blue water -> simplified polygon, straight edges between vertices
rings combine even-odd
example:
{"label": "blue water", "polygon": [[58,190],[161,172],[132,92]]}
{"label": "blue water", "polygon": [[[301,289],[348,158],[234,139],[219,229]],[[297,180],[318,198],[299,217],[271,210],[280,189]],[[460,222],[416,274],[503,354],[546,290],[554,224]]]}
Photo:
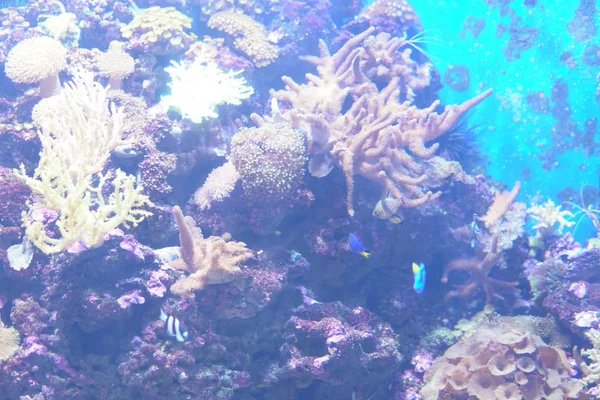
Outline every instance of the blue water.
{"label": "blue water", "polygon": [[[437,44],[428,46],[428,51],[435,56],[436,66],[443,71],[453,64],[468,65],[472,83],[466,91],[458,92],[446,86],[439,92],[443,101],[450,104],[461,101],[479,92],[477,85],[494,88],[494,95],[477,108],[472,121],[485,127],[480,137],[483,152],[488,158],[487,172],[491,177],[510,185],[516,180],[522,180],[521,199],[539,194],[556,199],[556,195],[569,186],[578,191],[581,185],[598,186],[598,170],[600,159],[596,156],[587,156],[582,146],[555,155],[555,167],[549,170],[542,167],[543,162],[538,156],[552,145],[551,130],[555,120],[551,114],[535,114],[528,108],[525,96],[528,92],[541,91],[550,98],[553,82],[559,79],[567,83],[569,91],[568,101],[579,130],[583,130],[585,120],[597,117],[599,108],[595,95],[597,67],[584,64],[580,60],[588,41],[576,42],[567,30],[567,26],[579,2],[574,0],[541,2],[531,9],[519,2],[512,1],[509,8],[522,18],[522,23],[538,30],[534,45],[521,53],[521,57],[508,61],[500,49],[508,42],[508,33],[497,38],[496,29],[500,23],[507,25],[511,22],[509,16],[501,16],[499,8],[491,8],[483,2],[470,2],[467,7],[463,1],[414,1],[414,6],[431,38]],[[470,35],[464,39],[459,38],[462,22],[469,16],[484,18],[486,26],[476,40]],[[575,68],[570,69],[559,61],[563,51],[570,51],[577,64]],[[525,179],[524,168],[529,170],[530,179]],[[598,13],[595,12],[594,23],[598,22]],[[597,39],[592,37],[591,42],[598,43]]]}

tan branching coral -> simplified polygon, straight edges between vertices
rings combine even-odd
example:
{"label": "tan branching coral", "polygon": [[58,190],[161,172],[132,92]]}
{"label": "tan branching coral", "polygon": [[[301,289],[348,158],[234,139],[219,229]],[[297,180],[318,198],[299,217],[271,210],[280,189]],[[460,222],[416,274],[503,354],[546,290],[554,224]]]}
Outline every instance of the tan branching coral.
{"label": "tan branching coral", "polygon": [[388,32],[381,32],[376,35],[372,35],[366,38],[364,42],[364,46],[365,54],[362,68],[369,79],[376,80],[383,80],[388,81],[395,77],[400,78],[399,86],[401,90],[402,99],[413,100],[415,96],[415,92],[424,88],[430,84],[431,78],[432,65],[428,62],[420,64],[413,60],[411,56],[413,50],[410,46],[408,41],[403,37],[392,37]]}
{"label": "tan branching coral", "polygon": [[496,192],[494,199],[485,216],[479,218],[480,221],[484,222],[487,228],[489,229],[499,221],[509,209],[518,194],[521,185],[519,181],[516,181],[514,186],[511,191]]}
{"label": "tan branching coral", "polygon": [[224,11],[212,15],[208,22],[209,27],[226,33],[234,37],[234,46],[252,60],[256,67],[264,67],[274,62],[279,57],[279,48],[273,44],[269,42],[267,32],[264,26],[259,23],[248,16],[240,13],[229,11]]}
{"label": "tan branching coral", "polygon": [[179,230],[180,248],[180,258],[173,261],[169,265],[173,268],[189,272],[188,276],[176,282],[171,287],[171,291],[177,295],[190,298],[194,297],[194,291],[199,290],[210,284],[221,284],[231,282],[237,283],[238,287],[243,287],[240,264],[252,257],[252,252],[246,248],[246,243],[230,241],[231,237],[228,233],[220,237],[212,236],[205,238],[191,217],[184,216],[179,206],[174,206],[173,213]]}
{"label": "tan branching coral", "polygon": [[[459,105],[447,106],[441,114],[434,113],[439,104],[438,100],[426,109],[419,109],[407,102],[400,103],[400,79],[394,76],[383,89],[379,90],[378,86],[367,78],[362,66],[365,52],[360,45],[374,30],[369,29],[351,39],[334,54],[330,54],[326,42],[320,41],[320,57],[312,56],[303,58],[317,67],[317,75],[307,74],[308,84],[299,84],[287,76],[282,78],[286,86],[285,90],[273,92],[273,119],[283,118],[305,134],[310,157],[309,170],[315,176],[321,177],[327,175],[335,165],[342,168],[346,177],[348,214],[354,215],[353,198],[354,175],[359,175],[379,183],[393,198],[402,200],[402,207],[417,207],[437,198],[440,194],[429,191],[422,160],[431,159],[438,148],[437,144],[427,145],[453,126],[462,115],[491,94],[491,89]],[[260,125],[265,123],[260,117],[254,116],[254,120]]]}
{"label": "tan branching coral", "polygon": [[598,386],[600,383],[600,331],[595,329],[591,329],[586,332],[586,336],[593,346],[591,349],[582,350],[581,354],[589,359],[589,363],[585,364],[581,362],[579,363],[583,373],[584,373],[584,380],[587,384]]}
{"label": "tan branching coral", "polygon": [[471,299],[478,290],[483,290],[486,297],[486,303],[489,304],[495,299],[499,299],[503,300],[504,296],[499,293],[502,291],[507,292],[513,295],[517,293],[517,282],[506,282],[489,276],[490,271],[499,261],[501,256],[498,250],[498,241],[495,237],[492,241],[492,251],[486,254],[483,259],[472,258],[458,259],[452,261],[445,267],[442,279],[442,283],[448,283],[450,273],[454,271],[462,271],[466,272],[470,275],[464,283],[455,286],[455,289],[449,291],[445,296],[446,300],[458,297],[463,300]]}
{"label": "tan branching coral", "polygon": [[197,37],[192,33],[187,32],[191,27],[192,19],[178,11],[173,7],[163,7],[153,6],[139,12],[130,23],[120,29],[123,37],[128,40],[127,47],[132,50],[148,52],[157,55],[172,55],[183,51],[189,47],[189,45],[195,41]]}
{"label": "tan branching coral", "polygon": [[585,385],[581,380],[570,378],[571,367],[566,355],[561,349],[546,345],[540,337],[526,330],[514,327],[511,322],[501,318],[479,327],[472,336],[464,338],[447,350],[444,355],[436,359],[424,376],[426,384],[420,392],[424,400],[433,400],[451,398],[469,398],[485,400],[523,399],[527,400],[548,399],[578,399]]}

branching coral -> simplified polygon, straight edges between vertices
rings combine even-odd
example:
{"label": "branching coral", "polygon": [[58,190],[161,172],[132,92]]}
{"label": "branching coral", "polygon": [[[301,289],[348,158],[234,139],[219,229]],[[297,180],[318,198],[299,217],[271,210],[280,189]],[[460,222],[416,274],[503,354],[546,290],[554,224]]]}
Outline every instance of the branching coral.
{"label": "branching coral", "polygon": [[501,257],[498,251],[498,241],[495,237],[492,242],[492,251],[486,254],[482,260],[474,258],[452,260],[446,267],[442,279],[442,283],[448,283],[450,273],[454,271],[464,271],[469,273],[469,277],[464,283],[457,286],[456,289],[449,291],[446,295],[446,300],[458,297],[462,299],[470,299],[481,288],[485,293],[486,299],[486,303],[490,303],[496,298],[505,299],[499,292],[506,291],[514,295],[517,293],[517,282],[507,282],[496,279],[489,276],[492,268],[497,264]]}
{"label": "branching coral", "polygon": [[[23,212],[23,221],[27,235],[34,244],[47,254],[58,252],[79,240],[89,247],[97,246],[103,242],[103,235],[123,223],[136,225],[150,213],[141,209],[150,202],[147,197],[141,194],[142,188],[135,185],[135,178],[118,170],[114,173],[101,173],[111,151],[123,143],[121,136],[123,121],[122,111],[108,105],[106,90],[93,81],[93,74],[79,69],[72,83],[68,84],[59,95],[49,99],[49,109],[56,111],[52,119],[41,117],[39,135],[42,146],[39,164],[33,177],[29,177],[22,165],[19,175],[32,190],[35,202],[29,204],[30,214]],[[44,225],[43,212],[46,208],[60,213],[55,225],[58,233],[52,232]]]}
{"label": "branching coral", "polygon": [[[441,194],[428,191],[427,180],[421,160],[430,159],[438,148],[437,143],[427,147],[426,143],[431,142],[444,133],[466,112],[491,94],[491,89],[459,105],[447,106],[440,115],[434,112],[438,105],[438,100],[426,109],[418,109],[407,102],[399,103],[399,78],[394,76],[382,90],[366,77],[362,66],[365,52],[360,45],[374,30],[369,29],[350,40],[332,56],[324,41],[320,41],[321,57],[305,57],[305,60],[317,66],[318,75],[307,74],[308,84],[299,84],[288,77],[282,77],[287,89],[271,93],[282,106],[281,117],[306,134],[308,146],[308,152],[312,157],[308,167],[312,174],[319,177],[327,175],[336,164],[342,168],[346,177],[348,214],[353,215],[353,190],[355,173],[377,182],[395,198],[401,200],[403,207],[418,207],[436,198]],[[265,121],[255,115],[254,120],[260,125]],[[275,101],[274,116],[280,111]]]}
{"label": "branching coral", "polygon": [[254,63],[256,67],[263,67],[272,63],[278,58],[279,50],[277,46],[269,43],[265,27],[246,15],[230,11],[225,11],[213,14],[208,22],[209,27],[226,33],[234,37],[234,46],[240,51],[249,57]]}
{"label": "branching coral", "polygon": [[526,330],[513,326],[511,320],[500,319],[478,328],[472,336],[463,339],[449,348],[443,356],[435,360],[431,369],[427,371],[424,377],[426,384],[420,392],[425,400],[433,400],[441,398],[459,398],[472,396],[468,398],[491,400],[520,399],[530,400],[544,398],[549,399],[577,399],[584,386],[582,381],[570,377],[570,364],[564,352],[558,348],[546,345],[540,337]]}
{"label": "branching coral", "polygon": [[180,245],[180,258],[173,261],[169,264],[171,267],[189,272],[190,275],[178,281],[171,286],[171,291],[177,295],[191,298],[195,297],[193,291],[201,289],[208,284],[220,284],[235,281],[239,286],[243,285],[239,264],[252,257],[252,252],[246,248],[246,243],[230,241],[231,237],[227,234],[220,237],[212,236],[205,238],[191,217],[185,217],[179,207],[175,205],[173,212],[179,231]]}

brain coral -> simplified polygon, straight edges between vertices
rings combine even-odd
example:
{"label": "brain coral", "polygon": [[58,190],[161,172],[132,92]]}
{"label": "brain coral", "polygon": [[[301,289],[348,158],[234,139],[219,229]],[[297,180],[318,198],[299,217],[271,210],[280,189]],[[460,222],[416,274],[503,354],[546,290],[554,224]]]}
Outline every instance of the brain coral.
{"label": "brain coral", "polygon": [[154,6],[141,11],[129,24],[121,28],[122,36],[128,40],[127,47],[132,50],[147,52],[157,55],[171,55],[176,54],[186,49],[190,44],[196,40],[196,36],[192,33],[185,32],[186,29],[191,29],[191,18],[181,13],[172,7],[160,7]]}
{"label": "brain coral", "polygon": [[305,147],[303,135],[286,123],[268,123],[258,128],[243,129],[232,138],[230,158],[240,175],[245,195],[252,200],[263,201],[275,201],[283,199],[291,193],[301,181],[304,173],[305,156],[304,158]]}
{"label": "brain coral", "polygon": [[465,398],[490,400],[501,399],[529,400],[548,399],[577,399],[584,386],[581,380],[570,378],[570,365],[563,350],[545,344],[541,338],[521,328],[516,327],[508,320],[500,317],[497,321],[481,327],[471,336],[463,339],[448,349],[444,355],[436,359],[424,377],[426,384],[420,392],[424,400]]}

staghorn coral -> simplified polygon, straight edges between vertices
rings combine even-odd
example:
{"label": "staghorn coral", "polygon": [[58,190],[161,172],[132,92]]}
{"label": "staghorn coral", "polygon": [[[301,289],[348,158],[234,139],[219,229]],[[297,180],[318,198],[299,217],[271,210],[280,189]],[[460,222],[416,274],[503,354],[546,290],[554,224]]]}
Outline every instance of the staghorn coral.
{"label": "staghorn coral", "polygon": [[246,248],[246,243],[230,241],[231,237],[228,233],[220,237],[212,236],[203,238],[200,228],[196,227],[195,223],[191,217],[185,217],[179,207],[175,205],[173,212],[179,231],[180,245],[180,258],[173,261],[169,264],[173,268],[190,272],[190,275],[174,283],[171,287],[172,293],[184,297],[195,298],[193,291],[202,289],[206,284],[221,284],[231,282],[237,283],[238,287],[243,286],[239,264],[252,257],[252,252]]}
{"label": "staghorn coral", "polygon": [[[320,41],[321,57],[312,56],[303,58],[317,67],[318,75],[306,74],[308,84],[299,84],[287,76],[282,77],[287,89],[273,92],[273,119],[282,118],[305,134],[310,159],[309,170],[314,176],[322,177],[328,174],[335,165],[341,167],[345,174],[347,189],[347,208],[350,215],[354,215],[353,200],[354,175],[358,174],[381,185],[393,198],[401,200],[404,208],[420,206],[438,197],[441,193],[433,193],[428,190],[427,179],[421,161],[432,158],[438,147],[437,143],[427,147],[426,143],[431,142],[451,128],[461,116],[491,94],[491,89],[459,105],[447,106],[441,114],[434,113],[439,101],[424,109],[418,109],[407,102],[399,103],[400,80],[395,77],[381,90],[365,76],[362,65],[364,50],[360,45],[374,30],[370,28],[346,42],[335,54],[331,54],[324,41]],[[254,114],[253,118],[260,127],[266,121]],[[343,107],[347,101],[350,105]],[[280,112],[279,103],[283,106]]]}
{"label": "staghorn coral", "polygon": [[303,135],[298,131],[292,128],[288,123],[267,123],[258,128],[243,129],[232,138],[230,160],[239,174],[245,196],[255,203],[260,202],[276,203],[291,195],[301,181],[304,174],[305,157],[304,156],[305,148]]}
{"label": "staghorn coral", "polygon": [[121,31],[123,38],[128,39],[127,48],[131,50],[158,55],[173,55],[184,51],[196,38],[195,34],[186,32],[187,30],[191,29],[191,18],[181,13],[172,7],[161,7],[153,6],[139,12],[130,23],[122,27]]}
{"label": "staghorn coral", "polygon": [[474,258],[458,259],[452,261],[445,267],[442,279],[442,283],[448,283],[450,273],[454,271],[464,271],[470,273],[466,281],[447,293],[445,297],[447,301],[456,297],[463,299],[470,299],[480,288],[484,291],[486,298],[486,303],[489,304],[496,298],[504,300],[504,296],[498,293],[500,290],[509,292],[514,295],[517,293],[517,282],[507,282],[496,279],[489,276],[492,268],[499,262],[501,255],[498,251],[498,239],[493,237],[492,244],[492,249],[482,260]]}
{"label": "staghorn coral", "polygon": [[444,355],[436,359],[424,376],[426,384],[420,392],[424,400],[432,400],[444,398],[459,398],[466,397],[485,400],[514,399],[536,400],[541,398],[554,399],[573,399],[582,398],[583,381],[570,377],[571,367],[566,355],[561,349],[547,345],[540,337],[524,329],[513,326],[512,321],[502,318],[479,327],[472,336],[464,338],[447,350]]}
{"label": "staghorn coral", "polygon": [[263,67],[272,63],[278,58],[279,52],[279,48],[269,42],[265,27],[247,15],[229,11],[224,11],[212,15],[208,22],[209,27],[226,33],[234,37],[234,46],[240,51],[253,61],[256,67]]}

